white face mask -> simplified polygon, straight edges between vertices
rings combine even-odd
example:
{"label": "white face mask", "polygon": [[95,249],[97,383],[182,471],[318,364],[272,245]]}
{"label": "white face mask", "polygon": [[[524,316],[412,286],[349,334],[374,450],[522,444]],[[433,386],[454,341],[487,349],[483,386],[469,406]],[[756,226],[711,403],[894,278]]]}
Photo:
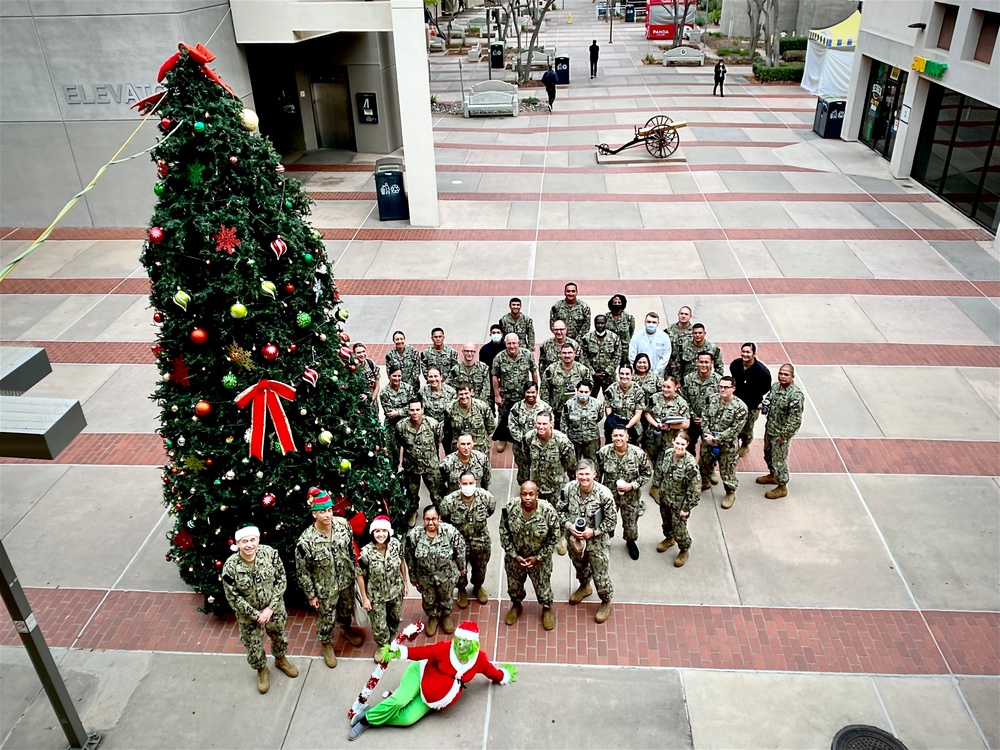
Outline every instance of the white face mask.
{"label": "white face mask", "polygon": [[493,343],[498,343],[500,342],[502,338],[502,334],[492,334],[490,338]]}
{"label": "white face mask", "polygon": [[476,485],[460,485],[460,491],[462,495],[466,497],[470,497],[474,495],[476,490]]}

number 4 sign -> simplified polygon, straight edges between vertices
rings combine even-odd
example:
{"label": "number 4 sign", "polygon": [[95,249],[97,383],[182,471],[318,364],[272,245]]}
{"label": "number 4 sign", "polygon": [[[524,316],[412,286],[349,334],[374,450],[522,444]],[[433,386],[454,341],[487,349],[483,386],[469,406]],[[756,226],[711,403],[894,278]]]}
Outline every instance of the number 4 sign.
{"label": "number 4 sign", "polygon": [[378,124],[378,113],[376,95],[375,93],[356,93],[357,114],[359,122],[363,124]]}

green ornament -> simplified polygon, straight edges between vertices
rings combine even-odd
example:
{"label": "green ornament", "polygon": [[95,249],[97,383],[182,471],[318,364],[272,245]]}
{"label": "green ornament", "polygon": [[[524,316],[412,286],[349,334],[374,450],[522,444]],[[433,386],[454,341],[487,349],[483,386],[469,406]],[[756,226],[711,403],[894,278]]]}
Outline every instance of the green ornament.
{"label": "green ornament", "polygon": [[165,441],[165,444],[167,448],[172,448],[173,446],[173,441],[168,439],[168,440]]}
{"label": "green ornament", "polygon": [[288,200],[285,201],[285,206],[287,209],[291,209],[293,206],[292,201]]}
{"label": "green ornament", "polygon": [[215,479],[213,483],[215,485],[219,485],[221,484],[221,480],[219,479]]}
{"label": "green ornament", "polygon": [[308,313],[300,312],[297,316],[296,321],[298,326],[303,328],[308,327],[311,323],[311,317]]}
{"label": "green ornament", "polygon": [[314,258],[312,254],[306,253],[303,257],[306,262],[312,262]]}
{"label": "green ornament", "polygon": [[205,123],[200,121],[196,121],[193,126],[196,133],[204,133],[206,127]]}
{"label": "green ornament", "polygon": [[230,389],[234,389],[237,385],[237,379],[235,375],[231,373],[229,373],[222,377],[222,384],[225,388]]}
{"label": "green ornament", "polygon": [[162,183],[158,183],[154,185],[154,192],[156,196],[161,196],[166,192],[165,187]]}

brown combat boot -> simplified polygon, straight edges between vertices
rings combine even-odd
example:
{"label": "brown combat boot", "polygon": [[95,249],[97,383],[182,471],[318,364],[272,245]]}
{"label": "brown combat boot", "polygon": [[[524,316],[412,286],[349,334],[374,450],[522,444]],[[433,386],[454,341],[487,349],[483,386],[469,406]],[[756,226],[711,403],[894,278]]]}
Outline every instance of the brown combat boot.
{"label": "brown combat boot", "polygon": [[424,632],[427,637],[431,637],[435,636],[438,628],[438,622],[439,622],[437,617],[430,617],[427,622],[426,627]]}
{"label": "brown combat boot", "polygon": [[786,485],[780,484],[773,489],[765,493],[765,497],[769,499],[777,499],[786,497],[788,493]]}
{"label": "brown combat boot", "polygon": [[712,481],[706,477],[702,478],[701,485],[701,491],[709,490],[712,485]]}
{"label": "brown combat boot", "polygon": [[730,509],[733,505],[736,499],[736,495],[735,491],[729,491],[724,497],[721,504],[722,509]]}
{"label": "brown combat boot", "polygon": [[675,540],[671,538],[665,538],[657,545],[656,550],[659,553],[664,553],[669,549],[675,544]]}
{"label": "brown combat boot", "polygon": [[680,552],[674,561],[674,566],[679,568],[684,566],[687,561],[689,557],[689,550],[684,549]]}
{"label": "brown combat boot", "polygon": [[324,661],[327,667],[331,669],[335,668],[337,665],[337,660],[332,641],[322,642],[322,653]]}
{"label": "brown combat boot", "polygon": [[350,625],[345,627],[341,627],[341,635],[353,646],[357,648],[364,644],[366,637],[365,632]]}
{"label": "brown combat boot", "polygon": [[468,607],[469,602],[466,589],[463,587],[459,589],[457,597],[457,605],[460,609],[464,609]]}
{"label": "brown combat boot", "polygon": [[257,687],[260,694],[266,694],[269,689],[269,671],[266,666],[257,670]]}
{"label": "brown combat boot", "polygon": [[452,618],[450,614],[448,614],[442,619],[441,624],[441,628],[446,634],[451,635],[455,630],[455,625]]}
{"label": "brown combat boot", "polygon": [[595,616],[595,623],[602,624],[608,620],[612,611],[613,605],[611,600],[603,601]]}
{"label": "brown combat boot", "polygon": [[377,664],[381,663],[383,651],[386,645],[382,644],[377,644],[373,656],[373,661]]}
{"label": "brown combat boot", "polygon": [[518,620],[522,610],[522,605],[519,603],[512,603],[510,608],[505,618],[505,623],[509,626],[513,626]]}
{"label": "brown combat boot", "polygon": [[592,589],[589,583],[577,587],[579,588],[569,596],[569,605],[577,605],[579,604],[593,593]]}
{"label": "brown combat boot", "polygon": [[777,485],[778,483],[774,476],[771,474],[767,474],[769,475],[760,476],[755,479],[757,484],[766,485],[774,484]]}
{"label": "brown combat boot", "polygon": [[296,678],[300,675],[298,669],[292,664],[288,660],[285,656],[280,657],[276,657],[274,661],[275,667],[291,678]]}
{"label": "brown combat boot", "polygon": [[488,604],[489,600],[488,594],[487,594],[482,586],[478,586],[475,590],[475,595],[478,602],[482,605]]}
{"label": "brown combat boot", "polygon": [[542,624],[543,629],[550,632],[555,626],[555,620],[554,613],[551,607],[547,607],[543,609]]}
{"label": "brown combat boot", "polygon": [[720,473],[717,468],[712,474],[710,478],[711,485],[716,485],[720,483],[721,477]]}

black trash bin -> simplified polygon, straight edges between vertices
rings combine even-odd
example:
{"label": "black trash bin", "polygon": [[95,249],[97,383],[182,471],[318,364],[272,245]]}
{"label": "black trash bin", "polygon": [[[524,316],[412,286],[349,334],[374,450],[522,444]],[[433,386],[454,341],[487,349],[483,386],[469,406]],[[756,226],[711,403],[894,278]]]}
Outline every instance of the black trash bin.
{"label": "black trash bin", "polygon": [[505,64],[505,45],[500,42],[495,42],[490,44],[490,58],[491,68],[496,69],[503,69]]}
{"label": "black trash bin", "polygon": [[559,57],[555,57],[555,71],[557,79],[557,84],[562,85],[568,85],[570,82],[570,73],[569,68],[570,58],[566,56]]}
{"label": "black trash bin", "polygon": [[625,5],[624,11],[625,17],[625,22],[630,23],[635,23],[635,7],[630,3]]}
{"label": "black trash bin", "polygon": [[404,187],[403,174],[403,162],[398,157],[386,157],[375,160],[375,182],[380,221],[399,220],[409,220],[408,205]]}
{"label": "black trash bin", "polygon": [[823,138],[832,139],[840,138],[841,134],[846,104],[846,100],[836,97],[827,96],[819,98],[814,118],[813,131]]}

